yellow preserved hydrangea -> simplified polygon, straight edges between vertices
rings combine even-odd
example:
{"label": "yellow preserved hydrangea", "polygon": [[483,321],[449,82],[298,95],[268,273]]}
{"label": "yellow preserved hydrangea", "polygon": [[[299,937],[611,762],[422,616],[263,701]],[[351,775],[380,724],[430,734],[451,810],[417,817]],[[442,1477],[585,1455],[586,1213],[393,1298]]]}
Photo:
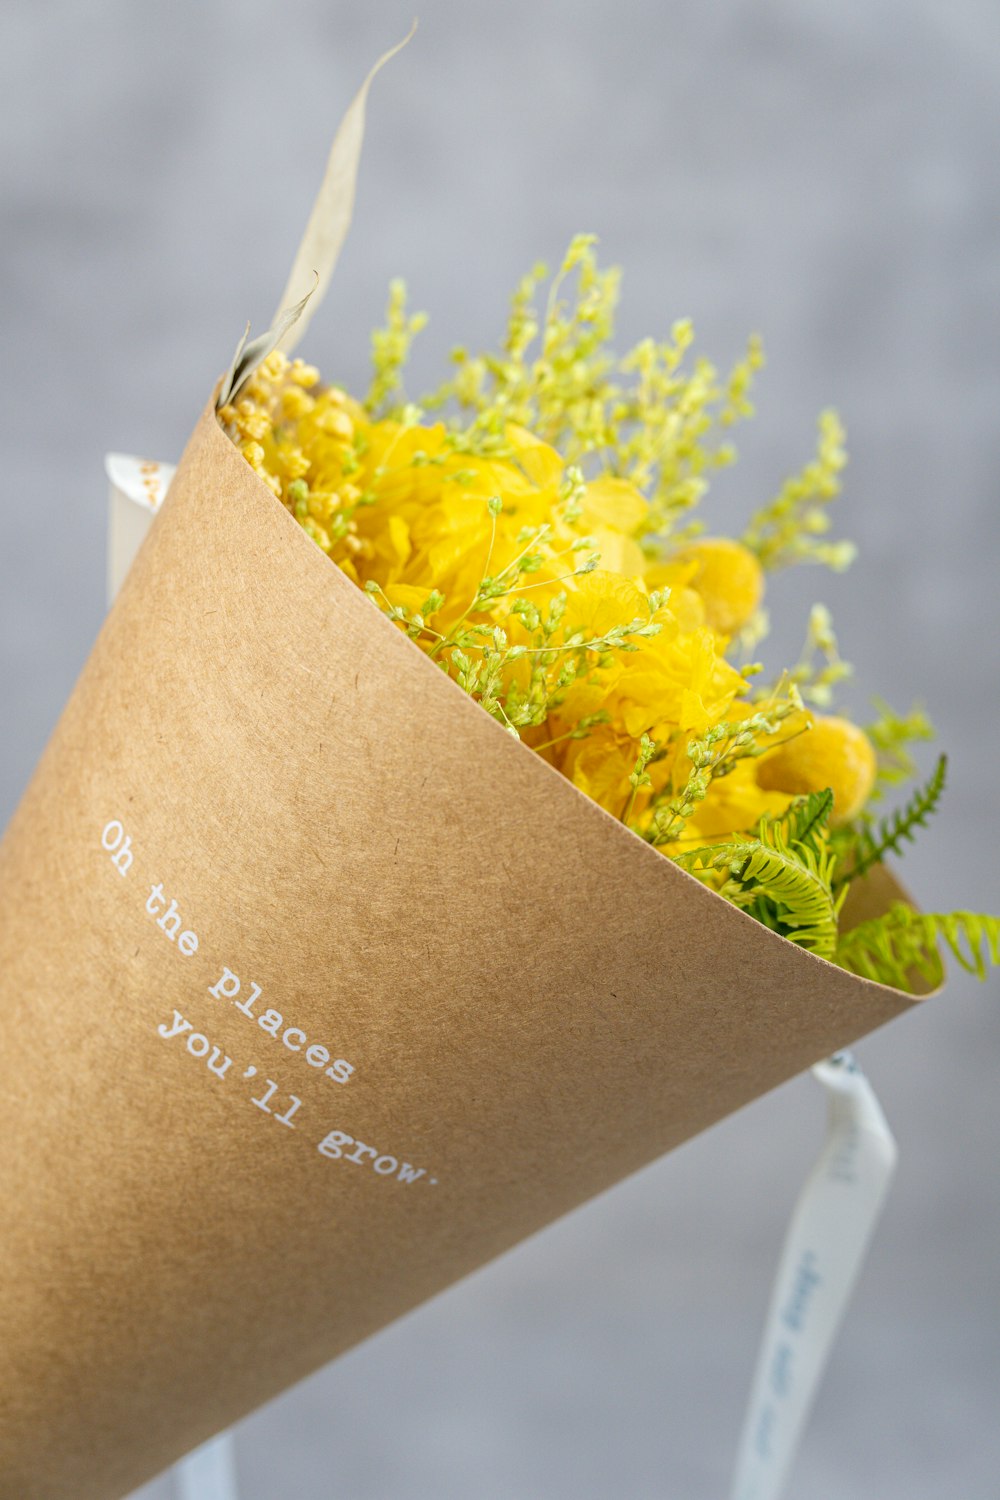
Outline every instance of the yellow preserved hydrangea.
{"label": "yellow preserved hydrangea", "polygon": [[[248,461],[319,546],[440,664],[505,724],[617,818],[628,814],[639,832],[649,805],[678,790],[690,774],[687,743],[728,719],[740,724],[749,717],[749,675],[726,659],[728,640],[758,608],[763,575],[755,557],[737,541],[690,543],[678,551],[650,546],[651,503],[631,479],[606,471],[588,480],[550,444],[510,421],[492,451],[475,451],[441,422],[418,421],[412,413],[377,418],[336,387],[321,387],[316,371],[275,353],[263,364],[238,401],[220,412]],[[738,825],[745,828],[792,800],[758,787],[748,765],[741,773]],[[796,693],[773,693],[750,748],[760,750],[799,703]],[[723,808],[737,808],[721,776],[710,784],[696,828],[717,825]],[[648,789],[631,785],[644,735],[657,742]]]}
{"label": "yellow preserved hydrangea", "polygon": [[[820,416],[818,453],[751,521],[743,537],[703,536],[697,514],[713,471],[734,459],[728,429],[752,413],[749,390],[763,357],[758,339],[725,378],[704,357],[686,365],[693,336],[689,323],[676,323],[665,343],[646,339],[621,359],[609,353],[619,274],[598,269],[590,236],[578,236],[552,284],[543,316],[533,306],[545,268],[537,267],[519,285],[500,352],[475,358],[456,350],[454,377],[416,408],[402,394],[402,369],[423,317],[407,315],[402,282],[392,284],[387,325],[373,336],[374,379],[365,401],[320,381],[317,369],[273,352],[219,417],[246,459],[317,545],[440,667],[504,726],[615,817],[764,922],[824,956],[882,973],[894,951],[893,981],[902,981],[916,938],[906,924],[840,951],[837,922],[843,885],[923,820],[943,786],[943,771],[892,824],[874,831],[864,806],[874,791],[911,770],[905,742],[925,735],[926,719],[881,715],[872,736],[842,717],[814,718],[805,701],[825,706],[849,669],[840,659],[827,611],[814,608],[803,659],[766,689],[754,689],[758,666],[744,657],[767,630],[763,604],[767,571],[806,561],[844,567],[853,549],[825,538],[844,460],[842,428],[833,412]],[[575,300],[561,298],[568,281],[575,281]]]}

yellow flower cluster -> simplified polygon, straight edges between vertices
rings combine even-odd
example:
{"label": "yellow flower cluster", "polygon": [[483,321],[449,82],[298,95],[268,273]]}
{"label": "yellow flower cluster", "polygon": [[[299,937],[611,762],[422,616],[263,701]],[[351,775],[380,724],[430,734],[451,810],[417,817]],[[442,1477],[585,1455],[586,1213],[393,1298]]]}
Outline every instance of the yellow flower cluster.
{"label": "yellow flower cluster", "polygon": [[738,668],[727,655],[759,614],[764,588],[764,567],[747,545],[727,538],[657,538],[652,502],[634,480],[606,469],[588,478],[555,447],[512,419],[492,428],[491,441],[477,444],[408,408],[380,417],[336,387],[320,385],[317,370],[273,353],[220,418],[250,464],[322,550],[443,668],[503,724],[606,809],[666,852],[751,830],[763,815],[779,816],[800,793],[832,785],[840,818],[856,814],[874,782],[875,755],[861,731],[837,718],[813,724],[790,680],[752,699],[753,667]]}
{"label": "yellow flower cluster", "polygon": [[741,539],[704,535],[698,516],[713,471],[733,461],[732,426],[753,413],[750,390],[764,355],[756,338],[726,376],[692,351],[691,324],[678,321],[664,342],[646,339],[620,358],[611,351],[619,273],[597,268],[592,236],[575,237],[539,311],[535,306],[544,266],[520,281],[500,349],[480,356],[456,349],[452,377],[418,407],[407,404],[402,378],[412,339],[426,320],[407,313],[404,284],[392,283],[386,325],[372,336],[374,378],[363,402],[320,380],[316,369],[272,353],[220,412],[220,420],[251,466],[322,551],[437,665],[501,724],[616,818],[772,931],[852,970],[906,990],[917,971],[937,982],[943,944],[971,973],[1000,958],[1000,919],[968,912],[919,916],[902,905],[845,933],[839,919],[849,884],[908,841],[935,811],[945,784],[946,758],[890,817],[877,818],[867,806],[917,773],[909,746],[933,733],[921,710],[901,717],[883,704],[868,732],[826,711],[847,674],[825,606],[812,608],[802,659],[766,688],[749,654],[767,632],[765,575],[802,562],[844,568],[854,555],[850,543],[830,538],[830,509],[845,461],[843,430],[834,412],[821,414],[815,456],[752,516]]}

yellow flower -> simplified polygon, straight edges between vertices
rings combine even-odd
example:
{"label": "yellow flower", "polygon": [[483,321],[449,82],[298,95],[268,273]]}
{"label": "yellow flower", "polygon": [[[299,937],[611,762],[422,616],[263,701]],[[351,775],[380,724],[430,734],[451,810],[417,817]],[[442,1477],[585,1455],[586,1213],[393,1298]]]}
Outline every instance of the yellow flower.
{"label": "yellow flower", "polygon": [[744,678],[720,655],[715,637],[704,627],[683,634],[675,622],[623,660],[615,689],[619,717],[626,730],[637,740],[645,732],[653,734],[663,727],[674,728],[686,733],[698,733],[725,717],[732,702],[745,688]]}
{"label": "yellow flower", "polygon": [[636,744],[630,737],[622,735],[610,726],[599,726],[585,740],[572,742],[560,768],[573,784],[616,817],[621,817],[630,795],[629,777],[636,763]]}
{"label": "yellow flower", "polygon": [[750,758],[738,761],[729,775],[713,780],[704,801],[698,806],[687,825],[686,838],[689,847],[699,842],[709,842],[730,837],[734,831],[747,831],[753,828],[763,816],[780,816],[794,799],[791,794],[767,790],[761,787],[756,776],[757,761]]}
{"label": "yellow flower", "polygon": [[798,796],[830,788],[835,796],[831,822],[838,824],[849,822],[861,812],[874,786],[877,768],[875,751],[864,731],[843,717],[821,716],[814,719],[811,729],[763,756],[757,764],[757,781],[762,789]]}
{"label": "yellow flower", "polygon": [[[237,401],[221,414],[252,466],[320,547],[445,669],[591,798],[639,828],[661,798],[675,798],[693,771],[687,748],[718,725],[751,716],[744,676],[725,659],[726,645],[760,608],[764,576],[754,555],[738,541],[708,537],[666,555],[649,537],[661,516],[633,479],[606,472],[587,478],[521,421],[495,425],[482,446],[460,440],[442,423],[373,416],[341,389],[320,386],[314,369],[273,354]],[[794,796],[818,782],[833,785],[842,818],[869,793],[870,783],[852,725],[832,738],[821,722],[809,735],[759,759],[736,760],[726,775],[711,779],[691,815],[685,839],[712,840],[752,828],[762,815],[782,812]],[[639,786],[634,775],[645,735],[654,743]]]}
{"label": "yellow flower", "polygon": [[597,637],[621,623],[643,616],[647,613],[647,596],[638,583],[607,569],[599,568],[574,580],[569,590],[565,620],[566,633],[579,631],[589,638]]}
{"label": "yellow flower", "polygon": [[632,537],[648,529],[649,505],[642,495],[630,482],[610,476],[603,476],[585,486],[582,499],[583,513],[587,522]]}
{"label": "yellow flower", "polygon": [[755,555],[739,542],[726,538],[703,538],[682,549],[675,557],[675,563],[693,565],[689,586],[699,594],[704,604],[707,623],[716,633],[727,638],[736,634],[749,623],[760,607],[764,590],[764,573]]}

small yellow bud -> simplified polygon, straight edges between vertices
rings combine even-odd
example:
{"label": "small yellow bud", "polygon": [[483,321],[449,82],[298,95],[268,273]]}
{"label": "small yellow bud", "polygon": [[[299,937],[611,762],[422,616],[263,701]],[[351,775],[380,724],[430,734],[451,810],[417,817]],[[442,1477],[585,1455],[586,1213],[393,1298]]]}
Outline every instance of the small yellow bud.
{"label": "small yellow bud", "polygon": [[296,384],[285,388],[281,393],[280,404],[282,416],[287,421],[296,421],[307,415],[313,410],[315,403],[313,398],[303,389]]}
{"label": "small yellow bud", "polygon": [[292,363],[289,372],[289,378],[292,382],[301,387],[311,387],[319,382],[319,372],[317,368],[306,364],[297,357]]}
{"label": "small yellow bud", "polygon": [[300,448],[296,447],[285,452],[282,456],[282,460],[287,476],[293,481],[305,475],[311,466],[311,462],[305,455]]}
{"label": "small yellow bud", "polygon": [[335,407],[329,407],[316,413],[315,418],[316,427],[325,433],[345,441],[350,441],[354,435],[354,425],[349,415],[344,411]]}

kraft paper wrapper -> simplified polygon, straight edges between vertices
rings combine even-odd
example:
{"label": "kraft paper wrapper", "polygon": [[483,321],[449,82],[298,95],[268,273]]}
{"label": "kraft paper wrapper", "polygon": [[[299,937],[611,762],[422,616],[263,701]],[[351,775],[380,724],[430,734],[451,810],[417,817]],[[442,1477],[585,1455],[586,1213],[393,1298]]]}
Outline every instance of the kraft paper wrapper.
{"label": "kraft paper wrapper", "polygon": [[[462,694],[306,537],[222,433],[210,404],[0,850],[0,1117],[5,1225],[0,1301],[1,1500],[110,1500],[130,1490],[211,1434],[576,1205],[914,1003],[813,957],[734,910],[606,815]],[[262,991],[252,1013],[281,1012],[278,1036],[209,991],[227,968]],[[157,882],[199,944],[187,954],[145,908]],[[900,893],[882,871],[854,901],[861,917]],[[320,1046],[355,1068],[346,1084],[306,1060],[305,1046]],[[317,1149],[332,1130],[373,1148],[353,1161]],[[117,823],[134,859],[123,876],[111,860]],[[176,1011],[192,1028],[166,1039]]]}

